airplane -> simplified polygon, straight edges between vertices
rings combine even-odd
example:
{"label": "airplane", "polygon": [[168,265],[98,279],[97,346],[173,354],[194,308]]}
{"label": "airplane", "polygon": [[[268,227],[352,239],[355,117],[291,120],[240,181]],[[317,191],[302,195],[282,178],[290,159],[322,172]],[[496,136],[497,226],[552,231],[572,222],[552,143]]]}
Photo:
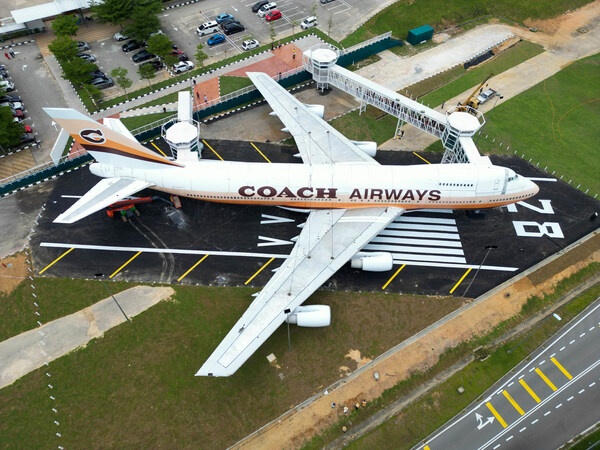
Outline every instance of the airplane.
{"label": "airplane", "polygon": [[330,309],[324,305],[300,305],[349,260],[353,267],[368,271],[392,270],[393,256],[385,252],[365,253],[360,250],[395,219],[410,209],[477,209],[498,207],[531,198],[540,190],[536,184],[508,168],[494,166],[487,157],[475,164],[459,164],[381,165],[367,153],[373,153],[368,143],[351,141],[322,119],[322,110],[298,101],[267,74],[248,72],[249,77],[296,141],[302,164],[231,162],[184,157],[173,159],[161,156],[145,148],[117,124],[106,127],[72,109],[45,108],[46,112],[98,161],[90,165],[90,171],[103,179],[54,221],[58,223],[71,223],[145,188],[149,188],[199,200],[244,205],[263,205],[296,208],[309,213],[291,252],[230,331],[198,371],[195,376],[229,376],[235,373],[283,322],[295,323],[301,326],[326,326],[330,324]]}

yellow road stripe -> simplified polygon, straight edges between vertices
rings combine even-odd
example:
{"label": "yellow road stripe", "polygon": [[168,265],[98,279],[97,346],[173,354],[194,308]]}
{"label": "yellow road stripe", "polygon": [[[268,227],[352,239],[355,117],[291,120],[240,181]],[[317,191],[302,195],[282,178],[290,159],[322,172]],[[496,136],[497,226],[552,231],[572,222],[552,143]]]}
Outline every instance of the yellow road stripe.
{"label": "yellow road stripe", "polygon": [[535,371],[546,383],[553,391],[557,391],[557,387],[543,374],[539,368],[536,368]]}
{"label": "yellow road stripe", "polygon": [[430,450],[430,447],[427,445],[425,445],[423,449],[424,450]]}
{"label": "yellow road stripe", "polygon": [[527,384],[523,379],[520,379],[519,382],[536,402],[536,403],[540,403],[541,400],[536,394]]}
{"label": "yellow road stripe", "polygon": [[382,287],[382,288],[380,289],[385,290],[387,287],[403,269],[406,265],[407,264],[404,264],[400,266],[400,267],[392,276]]}
{"label": "yellow road stripe", "polygon": [[201,141],[223,162],[224,160],[209,144],[204,140]]}
{"label": "yellow road stripe", "polygon": [[276,257],[273,257],[268,261],[244,283],[246,285],[248,284],[259,274],[271,263],[272,263],[275,258]]}
{"label": "yellow road stripe", "polygon": [[163,156],[167,157],[167,156],[157,145],[152,142],[151,141],[151,145],[155,147]]}
{"label": "yellow road stripe", "polygon": [[251,142],[252,147],[254,147],[254,148],[267,162],[271,163],[271,162],[258,148],[255,144]]}
{"label": "yellow road stripe", "polygon": [[184,278],[201,263],[210,255],[206,254],[191,267],[181,276],[177,279],[178,282],[182,280]]}
{"label": "yellow road stripe", "polygon": [[570,380],[573,378],[571,374],[553,357],[552,356],[551,360],[568,379]]}
{"label": "yellow road stripe", "polygon": [[506,390],[505,391],[504,389],[503,394],[512,405],[519,413],[520,415],[524,415],[524,411],[523,410]]}
{"label": "yellow road stripe", "polygon": [[505,428],[507,427],[507,424],[502,417],[495,409],[490,402],[487,402],[486,405],[491,412],[502,426]]}
{"label": "yellow road stripe", "polygon": [[109,276],[109,278],[113,278],[115,276],[127,265],[131,262],[138,256],[143,252],[141,251],[139,251],[126,262],[114,272]]}
{"label": "yellow road stripe", "polygon": [[74,248],[70,248],[49,264],[41,270],[38,274],[42,274],[43,273],[49,268],[64,257],[72,251],[74,250]]}
{"label": "yellow road stripe", "polygon": [[428,164],[432,164],[430,162],[415,152],[413,152],[413,154]]}
{"label": "yellow road stripe", "polygon": [[449,292],[451,295],[455,290],[461,284],[472,269],[473,268],[469,268],[458,281]]}

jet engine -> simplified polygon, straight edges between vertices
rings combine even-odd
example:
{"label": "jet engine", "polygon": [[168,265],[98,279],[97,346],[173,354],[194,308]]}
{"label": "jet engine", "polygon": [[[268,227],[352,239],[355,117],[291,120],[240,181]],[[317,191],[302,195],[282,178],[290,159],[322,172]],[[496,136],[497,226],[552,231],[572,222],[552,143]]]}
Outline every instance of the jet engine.
{"label": "jet engine", "polygon": [[390,271],[393,266],[393,258],[390,253],[382,252],[367,253],[359,252],[351,259],[351,267],[355,269],[359,269],[364,271],[377,272]]}
{"label": "jet engine", "polygon": [[376,142],[370,141],[355,141],[351,140],[350,142],[351,142],[356,146],[357,146],[359,150],[371,157],[375,157],[375,156],[377,152],[377,146]]}
{"label": "jet engine", "polygon": [[322,327],[329,326],[331,322],[331,314],[330,307],[326,305],[308,305],[304,306],[299,306],[287,316],[286,323],[295,324],[302,327]]}
{"label": "jet engine", "polygon": [[[304,104],[304,106],[308,109],[314,114],[318,116],[321,120],[324,116],[324,107],[323,105],[315,104]],[[275,111],[271,111],[268,115],[274,116],[278,116],[278,115]]]}

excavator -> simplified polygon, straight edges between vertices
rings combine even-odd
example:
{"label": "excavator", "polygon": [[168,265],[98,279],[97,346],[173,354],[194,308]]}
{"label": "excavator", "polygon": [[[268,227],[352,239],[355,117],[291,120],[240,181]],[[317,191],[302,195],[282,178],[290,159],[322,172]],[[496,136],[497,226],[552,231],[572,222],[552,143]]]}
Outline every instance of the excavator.
{"label": "excavator", "polygon": [[468,112],[475,115],[475,111],[479,106],[480,102],[477,97],[480,90],[493,75],[493,73],[490,73],[472,92],[467,99],[463,102],[458,104],[457,109],[459,111],[463,111]]}

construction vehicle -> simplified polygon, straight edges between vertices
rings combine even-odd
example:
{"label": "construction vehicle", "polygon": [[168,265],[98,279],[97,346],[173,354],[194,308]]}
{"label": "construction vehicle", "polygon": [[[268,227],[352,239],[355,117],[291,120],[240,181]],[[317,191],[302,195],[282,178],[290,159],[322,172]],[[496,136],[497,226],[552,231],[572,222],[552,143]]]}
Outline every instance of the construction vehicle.
{"label": "construction vehicle", "polygon": [[475,96],[480,92],[482,88],[486,83],[493,75],[493,73],[490,73],[472,92],[467,99],[463,103],[459,102],[457,109],[459,111],[463,111],[468,112],[475,115],[475,111],[479,106],[482,102]]}
{"label": "construction vehicle", "polygon": [[165,202],[169,205],[178,208],[182,206],[177,196],[172,196],[170,201],[158,196],[150,196],[148,197],[132,197],[115,203],[107,207],[106,210],[107,215],[112,218],[118,214],[125,223],[134,216],[140,216],[140,212],[135,206],[140,204],[153,202],[153,201],[157,200]]}

